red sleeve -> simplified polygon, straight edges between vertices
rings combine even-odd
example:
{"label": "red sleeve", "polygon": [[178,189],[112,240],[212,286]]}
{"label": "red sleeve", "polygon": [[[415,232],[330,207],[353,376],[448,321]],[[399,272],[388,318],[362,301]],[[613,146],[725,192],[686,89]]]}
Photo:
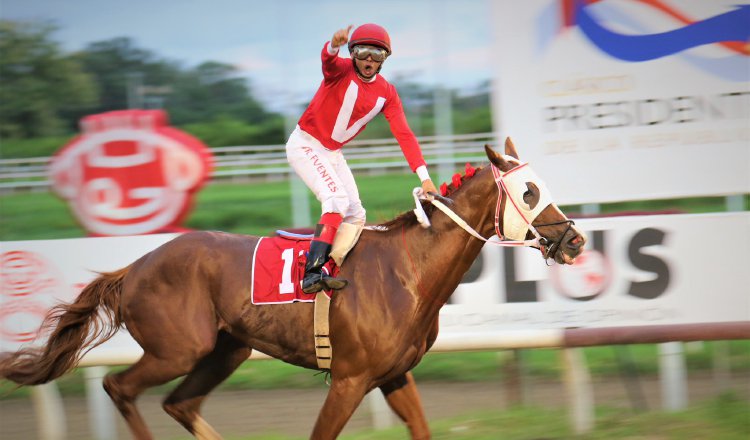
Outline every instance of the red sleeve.
{"label": "red sleeve", "polygon": [[345,71],[344,67],[350,63],[345,59],[338,56],[338,52],[332,55],[328,51],[328,47],[331,42],[326,42],[322,50],[321,56],[323,76],[326,81],[336,78],[342,75]]}
{"label": "red sleeve", "polygon": [[398,142],[410,167],[414,173],[419,166],[426,165],[422,154],[421,149],[415,136],[409,126],[405,116],[400,98],[395,88],[390,84],[391,93],[384,106],[383,113],[389,123],[391,131]]}

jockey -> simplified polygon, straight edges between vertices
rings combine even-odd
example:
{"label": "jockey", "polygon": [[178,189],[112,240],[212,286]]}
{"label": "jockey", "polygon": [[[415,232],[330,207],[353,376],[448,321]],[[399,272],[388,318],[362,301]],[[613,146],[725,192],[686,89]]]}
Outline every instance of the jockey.
{"label": "jockey", "polygon": [[[307,294],[329,289],[340,290],[348,284],[346,280],[327,276],[322,273],[322,267],[328,259],[336,232],[343,222],[354,225],[361,230],[366,218],[353,175],[341,151],[343,146],[361,132],[369,121],[382,111],[388,121],[410,167],[419,176],[424,192],[437,192],[428,172],[420,147],[406,120],[400,99],[395,87],[378,74],[384,61],[391,53],[390,37],[384,28],[375,24],[364,24],[355,29],[349,40],[350,27],[336,31],[330,42],[326,42],[321,52],[323,81],[286,144],[287,157],[291,166],[322,204],[322,215],[316,228],[306,265],[302,288]],[[340,47],[348,42],[351,61],[338,56]]]}

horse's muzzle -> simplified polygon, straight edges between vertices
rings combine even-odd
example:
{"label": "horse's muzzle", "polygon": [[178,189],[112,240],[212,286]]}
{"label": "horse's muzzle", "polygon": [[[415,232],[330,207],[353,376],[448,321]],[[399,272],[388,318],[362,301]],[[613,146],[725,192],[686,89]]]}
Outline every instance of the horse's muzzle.
{"label": "horse's muzzle", "polygon": [[556,248],[553,258],[558,264],[572,264],[575,262],[575,258],[582,253],[587,238],[576,228],[572,225],[565,233],[557,250]]}

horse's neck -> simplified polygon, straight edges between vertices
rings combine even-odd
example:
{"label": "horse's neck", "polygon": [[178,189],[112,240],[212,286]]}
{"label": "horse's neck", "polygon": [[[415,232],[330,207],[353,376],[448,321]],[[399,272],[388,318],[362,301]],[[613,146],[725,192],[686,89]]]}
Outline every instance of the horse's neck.
{"label": "horse's neck", "polygon": [[[419,281],[417,294],[419,299],[418,312],[428,318],[436,316],[440,309],[447,301],[480,252],[484,242],[470,235],[445,215],[436,211],[432,215],[432,227],[428,230],[424,230],[417,226],[412,227],[404,234],[410,238],[404,243],[409,249],[416,277]],[[491,236],[494,229],[494,203],[493,190],[488,188],[487,176],[475,176],[476,181],[465,182],[466,187],[455,195],[452,209],[471,226],[485,237]]]}

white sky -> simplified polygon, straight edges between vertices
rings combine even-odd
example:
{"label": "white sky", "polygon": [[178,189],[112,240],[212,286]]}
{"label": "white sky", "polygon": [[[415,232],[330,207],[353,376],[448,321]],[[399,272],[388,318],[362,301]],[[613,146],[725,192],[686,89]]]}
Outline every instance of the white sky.
{"label": "white sky", "polygon": [[89,43],[122,36],[132,37],[138,47],[155,52],[158,56],[183,62],[190,67],[211,59],[239,66],[251,80],[256,95],[278,109],[290,101],[305,102],[311,98],[321,79],[319,53],[323,45],[338,28],[372,22],[383,25],[391,35],[394,54],[387,61],[382,72],[387,79],[405,75],[417,82],[462,88],[471,87],[491,77],[490,49],[492,34],[490,19],[490,0],[381,0],[371,1],[349,0],[275,0],[1,0],[0,15],[3,19],[52,21],[61,28],[54,36],[68,52],[82,49]]}

